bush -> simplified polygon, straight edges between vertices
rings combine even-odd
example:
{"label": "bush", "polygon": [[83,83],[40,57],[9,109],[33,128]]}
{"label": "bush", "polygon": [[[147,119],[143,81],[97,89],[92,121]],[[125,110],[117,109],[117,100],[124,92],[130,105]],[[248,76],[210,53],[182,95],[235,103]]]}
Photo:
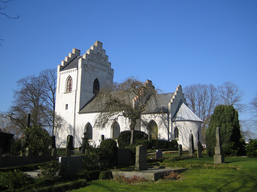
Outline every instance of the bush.
{"label": "bush", "polygon": [[250,139],[250,141],[247,147],[246,148],[246,153],[248,157],[257,157],[257,139]]}
{"label": "bush", "polygon": [[214,155],[214,150],[216,143],[216,128],[219,127],[220,129],[221,144],[223,149],[223,153],[226,155],[241,155],[245,154],[245,144],[241,134],[239,122],[238,117],[238,113],[234,108],[231,104],[231,106],[224,105],[220,105],[215,108],[215,109],[210,121],[209,126],[209,127],[206,132],[206,140],[208,155],[210,156]]}
{"label": "bush", "polygon": [[21,148],[21,140],[17,140],[16,142],[11,145],[11,150],[12,154],[16,155],[20,154]]}
{"label": "bush", "polygon": [[101,169],[99,162],[99,158],[97,153],[95,149],[95,152],[92,152],[84,157],[83,159],[82,166],[83,170],[88,171],[97,170]]}
{"label": "bush", "polygon": [[109,170],[105,171],[100,172],[99,179],[101,180],[108,179],[112,179],[112,172]]}
{"label": "bush", "polygon": [[44,129],[40,127],[27,127],[25,131],[25,133],[27,136],[26,143],[27,147],[31,149],[31,152],[33,156],[38,156],[40,152],[43,155],[49,155],[50,152],[48,148],[51,143],[51,139],[48,132]]}
{"label": "bush", "polygon": [[1,185],[7,187],[7,188],[12,190],[14,189],[21,188],[29,184],[33,183],[33,179],[31,177],[19,170],[16,170],[12,171],[14,172],[10,171],[3,176],[2,178]]}
{"label": "bush", "polygon": [[116,141],[115,141],[112,139],[105,139],[107,140],[103,140],[100,144],[99,153],[99,162],[103,167],[110,168],[116,164],[116,160],[117,152],[118,149]]}
{"label": "bush", "polygon": [[41,173],[37,175],[42,179],[53,179],[55,177],[62,176],[66,176],[66,172],[67,168],[62,166],[61,165],[58,161],[51,161],[46,163],[42,166],[40,166],[41,172]]}
{"label": "bush", "polygon": [[[131,131],[124,131],[120,133],[118,139],[119,148],[123,149],[124,148],[130,145],[131,133]],[[145,133],[141,131],[134,130],[134,141],[141,140],[146,140],[148,139],[148,135]]]}

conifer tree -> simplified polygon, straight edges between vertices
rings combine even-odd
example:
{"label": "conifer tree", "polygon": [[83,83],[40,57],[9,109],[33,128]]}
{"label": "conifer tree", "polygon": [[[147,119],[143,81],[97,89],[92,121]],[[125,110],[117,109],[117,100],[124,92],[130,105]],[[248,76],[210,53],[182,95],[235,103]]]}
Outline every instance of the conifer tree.
{"label": "conifer tree", "polygon": [[216,142],[216,137],[215,135],[217,126],[218,127],[220,127],[221,142],[224,154],[227,155],[239,155],[244,153],[245,151],[244,144],[244,140],[241,133],[240,128],[238,117],[238,113],[234,108],[232,105],[220,105],[215,108],[215,109],[210,121],[209,127],[206,133],[206,141],[208,154],[211,156],[215,154],[214,150]]}

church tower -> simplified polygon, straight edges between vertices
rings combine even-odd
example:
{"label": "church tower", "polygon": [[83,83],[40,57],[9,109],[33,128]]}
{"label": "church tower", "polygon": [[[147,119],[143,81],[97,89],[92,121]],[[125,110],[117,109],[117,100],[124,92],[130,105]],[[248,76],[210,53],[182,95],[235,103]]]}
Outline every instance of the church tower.
{"label": "church tower", "polygon": [[61,127],[64,131],[58,131],[58,134],[69,135],[75,135],[75,131],[76,119],[81,108],[96,95],[100,89],[113,83],[113,79],[114,71],[111,67],[111,63],[108,61],[108,57],[105,51],[102,47],[103,46],[100,41],[96,41],[87,51],[84,55],[80,55],[80,50],[74,48],[72,51],[58,67],[57,70],[57,78],[56,101],[56,106],[55,110],[57,115],[61,118],[57,122],[57,129]]}

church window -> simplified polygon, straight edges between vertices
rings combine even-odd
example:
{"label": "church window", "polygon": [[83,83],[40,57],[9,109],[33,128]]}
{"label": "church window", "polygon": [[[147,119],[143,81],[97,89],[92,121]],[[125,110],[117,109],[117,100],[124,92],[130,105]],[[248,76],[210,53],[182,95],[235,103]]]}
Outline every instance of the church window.
{"label": "church window", "polygon": [[66,91],[67,92],[71,92],[72,90],[72,79],[70,75],[67,80]]}
{"label": "church window", "polygon": [[177,127],[175,127],[174,132],[174,137],[177,141],[179,138],[179,131]]}
{"label": "church window", "polygon": [[91,131],[93,131],[92,128],[91,124],[89,123],[87,123],[85,127],[86,138],[88,139],[92,139],[93,132]]}
{"label": "church window", "polygon": [[120,128],[119,124],[115,121],[112,125],[112,138],[114,139],[118,139],[118,137],[120,133]]}
{"label": "church window", "polygon": [[100,87],[100,85],[98,79],[95,79],[93,85],[93,92],[95,96],[99,91]]}
{"label": "church window", "polygon": [[155,121],[153,120],[151,120],[148,125],[149,133],[150,135],[151,133],[151,138],[157,140],[158,140],[158,127]]}
{"label": "church window", "polygon": [[65,110],[68,110],[68,104],[65,105]]}

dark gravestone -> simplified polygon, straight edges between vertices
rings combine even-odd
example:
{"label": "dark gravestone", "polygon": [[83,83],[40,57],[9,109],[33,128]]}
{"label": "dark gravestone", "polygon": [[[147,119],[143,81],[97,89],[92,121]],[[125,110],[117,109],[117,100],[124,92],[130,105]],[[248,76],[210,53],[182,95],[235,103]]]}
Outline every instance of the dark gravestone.
{"label": "dark gravestone", "polygon": [[26,117],[26,127],[30,127],[30,124],[31,114],[27,114]]}
{"label": "dark gravestone", "polygon": [[214,162],[215,164],[219,164],[224,163],[224,157],[222,153],[221,141],[220,136],[220,129],[218,126],[216,129],[216,145],[215,149]]}
{"label": "dark gravestone", "polygon": [[194,153],[194,146],[193,135],[194,134],[190,133],[189,138],[189,155],[193,155]]}
{"label": "dark gravestone", "polygon": [[178,146],[178,155],[181,156],[182,156],[183,152],[182,151],[182,145],[180,143]]}
{"label": "dark gravestone", "polygon": [[68,135],[67,137],[66,150],[66,156],[71,156],[71,150],[73,150],[73,136],[72,135]]}
{"label": "dark gravestone", "polygon": [[136,155],[135,166],[135,170],[139,171],[142,170],[147,170],[147,147],[143,145],[139,145],[141,146],[137,146],[136,149]]}
{"label": "dark gravestone", "polygon": [[56,148],[56,145],[55,136],[52,136],[51,139],[51,148]]}
{"label": "dark gravestone", "polygon": [[200,141],[198,139],[197,144],[197,158],[202,158],[202,146]]}
{"label": "dark gravestone", "polygon": [[160,149],[156,151],[155,154],[155,159],[159,159],[162,158],[162,150]]}

